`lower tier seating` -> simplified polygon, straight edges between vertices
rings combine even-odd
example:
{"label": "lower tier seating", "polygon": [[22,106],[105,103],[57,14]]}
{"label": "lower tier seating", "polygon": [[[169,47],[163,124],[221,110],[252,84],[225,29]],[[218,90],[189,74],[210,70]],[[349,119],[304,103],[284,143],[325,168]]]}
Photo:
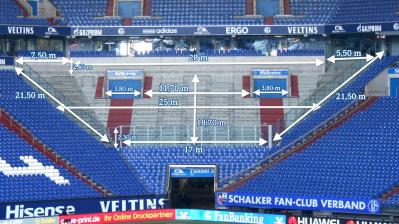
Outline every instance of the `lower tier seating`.
{"label": "lower tier seating", "polygon": [[394,109],[399,107],[399,98],[391,97],[381,97],[375,104],[368,109],[354,116],[340,127],[333,130],[300,153],[295,154],[284,161],[268,169],[236,190],[240,192],[304,196],[337,197],[366,199],[371,198],[379,198],[384,193],[399,183],[399,168],[398,164],[399,156],[399,151],[397,147],[399,136],[399,111]]}
{"label": "lower tier seating", "polygon": [[18,93],[24,93],[26,95],[33,92],[38,96],[37,92],[12,70],[0,70],[0,108],[2,108],[19,122],[36,137],[38,138],[46,145],[63,157],[96,182],[100,184],[110,191],[115,195],[134,195],[145,194],[146,192],[127,165],[121,159],[118,152],[101,144],[99,140],[90,135],[75,123],[69,119],[52,105],[45,99],[16,97]]}
{"label": "lower tier seating", "polygon": [[68,199],[74,198],[97,197],[102,195],[79,179],[74,176],[63,168],[49,161],[45,156],[38,152],[30,145],[0,124],[0,183],[0,202],[15,202],[20,201],[43,200]]}
{"label": "lower tier seating", "polygon": [[177,165],[181,164],[190,165],[217,165],[218,169],[218,180],[232,175],[255,164],[259,159],[264,157],[270,153],[270,151],[262,147],[229,147],[211,146],[203,147],[203,152],[199,153],[187,152],[184,147],[175,147],[150,146],[146,147],[129,147],[123,148],[121,152],[122,156],[126,158],[137,171],[141,179],[145,182],[147,187],[151,193],[166,193],[165,185],[166,175],[168,165]]}

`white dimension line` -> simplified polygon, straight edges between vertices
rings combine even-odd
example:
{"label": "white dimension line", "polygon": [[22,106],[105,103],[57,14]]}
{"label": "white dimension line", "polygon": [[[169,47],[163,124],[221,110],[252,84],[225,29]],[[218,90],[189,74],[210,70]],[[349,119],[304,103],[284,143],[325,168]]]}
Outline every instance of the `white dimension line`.
{"label": "white dimension line", "polygon": [[63,59],[40,59],[36,60],[30,59],[25,60],[23,57],[21,57],[17,59],[16,58],[15,62],[22,65],[25,63],[62,63],[63,65],[69,63],[72,65],[73,61],[70,59],[63,57],[61,58]]}
{"label": "white dimension line", "polygon": [[39,89],[53,100],[58,104],[61,105],[56,109],[60,109],[60,107],[63,109],[67,110],[68,112],[81,122],[91,130],[99,136],[101,137],[101,141],[105,142],[109,142],[108,138],[105,133],[104,135],[101,134],[85,121],[68,108],[64,108],[66,107],[55,97],[46,90],[41,86],[24,73],[22,68],[15,68],[16,71],[18,75],[21,75],[29,81]]}
{"label": "white dimension line", "polygon": [[82,110],[103,109],[166,109],[170,110],[187,109],[314,109],[319,106],[315,104],[311,105],[313,106],[195,106],[197,107],[191,106],[73,106],[67,107],[69,106],[65,107],[72,110]]}
{"label": "white dimension line", "polygon": [[194,93],[193,98],[194,96],[193,114],[193,134],[191,138],[193,144],[194,144],[198,141],[198,137],[196,135],[196,123],[197,103],[197,94],[196,96],[197,89],[197,85],[199,81],[197,75],[195,75],[192,81],[194,84]]}
{"label": "white dimension line", "polygon": [[141,92],[140,92],[136,90],[135,90],[132,92],[114,92],[110,90],[106,92],[106,95],[110,96],[115,95],[132,95],[137,96],[141,95]]}
{"label": "white dimension line", "polygon": [[[261,146],[267,143],[267,141],[263,139],[260,138],[259,140],[249,141],[197,141],[196,144],[257,144],[260,146]],[[190,141],[135,141],[127,140],[123,142],[126,145],[130,146],[133,144],[191,144],[194,142]]]}
{"label": "white dimension line", "polygon": [[[198,95],[240,95],[243,97],[244,97],[250,94],[248,91],[243,90],[240,92],[196,92],[195,94]],[[148,96],[153,97],[153,95],[194,95],[194,93],[195,92],[154,92],[151,90],[148,91],[144,93],[144,94]]]}
{"label": "white dimension line", "polygon": [[364,57],[352,57],[340,58],[336,58],[335,55],[334,55],[327,59],[329,61],[332,63],[335,63],[336,61],[340,61],[357,60],[366,60],[368,62],[374,58],[374,57],[368,54]]}
{"label": "white dimension line", "polygon": [[118,128],[115,128],[113,134],[114,132],[114,147],[117,148],[118,146],[117,134],[119,133],[117,129]]}
{"label": "white dimension line", "polygon": [[87,64],[95,66],[196,66],[200,65],[204,66],[217,65],[314,65],[317,67],[325,63],[321,59],[316,59],[312,61],[298,62],[266,62],[268,61],[262,62],[207,62],[191,63],[187,62],[171,63],[121,63],[87,63]]}
{"label": "white dimension line", "polygon": [[375,57],[365,65],[357,71],[350,77],[344,82],[335,89],[329,94],[321,100],[315,105],[318,106],[314,109],[309,110],[299,118],[281,133],[276,133],[273,139],[273,141],[277,141],[281,140],[283,135],[286,133],[297,124],[306,117],[312,112],[319,108],[319,106],[327,100],[333,95],[337,92],[353,79],[366,69],[369,66],[377,60],[382,58],[384,54],[384,51],[383,51],[376,54],[377,56]]}
{"label": "white dimension line", "polygon": [[260,96],[262,94],[282,94],[280,95],[284,96],[288,94],[288,91],[287,91],[283,89],[280,91],[264,91],[258,90],[254,92],[254,94]]}

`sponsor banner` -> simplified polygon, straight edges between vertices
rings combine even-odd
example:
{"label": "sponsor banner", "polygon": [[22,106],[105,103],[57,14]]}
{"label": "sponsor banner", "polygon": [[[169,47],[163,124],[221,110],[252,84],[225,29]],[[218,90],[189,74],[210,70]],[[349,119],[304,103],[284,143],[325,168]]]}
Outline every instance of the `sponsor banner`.
{"label": "sponsor banner", "polygon": [[288,70],[274,69],[252,69],[252,74],[253,78],[263,78],[261,79],[268,78],[275,78],[282,77],[287,78],[288,74],[289,76],[289,72]]}
{"label": "sponsor banner", "polygon": [[215,197],[216,205],[217,207],[224,206],[222,207],[237,206],[241,207],[264,208],[289,209],[300,210],[310,210],[325,211],[349,213],[372,214],[379,214],[380,212],[381,205],[380,201],[372,199],[371,200],[361,199],[326,198],[314,197],[283,196],[238,193],[222,192],[217,192]]}
{"label": "sponsor banner", "polygon": [[112,27],[97,27],[93,26],[85,27],[30,26],[26,26],[0,25],[0,35],[33,36],[176,36],[219,35],[228,36],[241,35],[316,35],[331,34],[354,33],[365,33],[386,32],[399,31],[399,21],[397,22],[376,23],[348,24],[320,25],[269,25],[235,26],[182,26],[144,27],[126,26]]}
{"label": "sponsor banner", "polygon": [[370,23],[346,24],[326,25],[325,28],[325,33],[328,34],[332,34],[353,33],[373,33],[386,32],[399,31],[399,22],[388,22],[386,23]]}
{"label": "sponsor banner", "polygon": [[136,222],[159,221],[170,221],[175,220],[176,212],[175,214],[175,209],[164,209],[160,210],[134,211],[123,212],[105,213],[101,213],[81,215],[63,215],[59,217],[59,224],[75,224],[96,223],[100,224],[105,223],[123,223],[130,222],[128,223]]}
{"label": "sponsor banner", "polygon": [[58,224],[59,222],[59,221],[58,217],[47,217],[43,218],[33,218],[25,219],[7,220],[0,220],[0,224]]}
{"label": "sponsor banner", "polygon": [[22,202],[18,203],[0,203],[0,220],[17,219],[26,218],[43,217],[56,216],[62,214],[78,214],[101,213],[108,212],[131,211],[139,210],[160,209],[166,207],[165,203],[166,197],[161,195],[148,195],[146,196],[118,197],[97,198],[89,199],[66,200],[52,201]]}
{"label": "sponsor banner", "polygon": [[316,217],[310,217],[294,216],[290,216],[289,218],[288,216],[287,224],[395,224],[392,222],[380,220],[370,220],[350,219],[340,219],[336,218]]}
{"label": "sponsor banner", "polygon": [[399,74],[399,68],[389,68],[388,70],[388,74]]}
{"label": "sponsor banner", "polygon": [[178,26],[156,27],[71,27],[71,35],[76,36],[185,36],[208,35],[285,35],[315,35],[324,33],[324,26],[285,26],[274,25],[270,26]]}
{"label": "sponsor banner", "polygon": [[286,224],[286,216],[282,215],[266,214],[250,213],[238,212],[220,211],[206,210],[184,209],[176,209],[176,220],[181,220],[190,221],[188,220],[197,221],[216,222],[218,223],[223,222],[234,223],[257,224]]}
{"label": "sponsor banner", "polygon": [[0,35],[8,35],[27,36],[25,35],[34,36],[69,36],[70,34],[70,27],[63,27],[41,26],[26,26],[0,25]]}
{"label": "sponsor banner", "polygon": [[13,65],[15,64],[14,59],[14,57],[0,57],[0,66],[5,65]]}
{"label": "sponsor banner", "polygon": [[170,176],[174,178],[214,178],[214,170],[213,168],[209,168],[203,167],[205,168],[197,167],[183,167],[175,168],[171,167],[170,170]]}
{"label": "sponsor banner", "polygon": [[144,71],[142,70],[108,70],[107,73],[107,78],[110,79],[143,79],[144,77]]}

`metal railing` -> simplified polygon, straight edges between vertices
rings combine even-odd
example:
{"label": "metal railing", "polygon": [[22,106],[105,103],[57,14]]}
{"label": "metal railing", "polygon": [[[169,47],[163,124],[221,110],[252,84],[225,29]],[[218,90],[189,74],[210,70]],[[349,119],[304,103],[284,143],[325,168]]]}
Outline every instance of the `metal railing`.
{"label": "metal railing", "polygon": [[[324,84],[318,86],[309,97],[300,102],[299,101],[299,105],[306,106],[312,105],[314,103],[318,103],[322,99],[329,94],[342,83],[346,80],[368,62],[358,61],[354,62],[350,67],[333,77],[331,80],[334,80],[334,82],[324,82]],[[286,126],[293,122],[307,111],[306,109],[290,109],[285,115],[286,122]]]}
{"label": "metal railing", "polygon": [[[130,140],[133,142],[132,146],[137,146],[141,144],[134,144],[134,141],[152,141],[156,142],[165,141],[190,141],[190,137],[192,137],[192,126],[180,126],[172,125],[168,126],[144,125],[140,126],[135,125],[131,126],[118,126],[117,141],[121,147],[123,140]],[[245,141],[254,141],[254,145],[258,145],[257,141],[261,138],[267,138],[267,136],[262,136],[268,131],[268,125],[259,125],[236,124],[220,127],[197,127],[197,136],[199,140],[210,141],[243,141],[242,143],[233,144],[242,146],[249,145],[243,142]],[[113,133],[115,129],[108,129],[108,133]],[[213,143],[212,145],[225,145],[220,143]],[[179,144],[167,144],[175,146]],[[111,140],[115,140],[113,135]],[[265,133],[261,132],[265,129]],[[158,144],[162,146],[162,142]],[[203,145],[202,143],[197,145]]]}
{"label": "metal railing", "polygon": [[[75,104],[70,100],[63,94],[58,90],[53,87],[49,82],[40,76],[38,72],[37,72],[28,65],[24,63],[24,70],[26,75],[45,89],[51,94],[65,105],[68,106],[80,106]],[[80,116],[84,116],[86,120],[85,121],[87,122],[98,129],[101,129],[97,131],[104,132],[105,128],[102,124],[98,119],[88,112],[83,110],[78,113]],[[69,118],[75,120],[78,125],[84,129],[88,130],[87,127],[82,124],[78,121],[72,116],[67,115]],[[55,104],[57,104],[51,98],[47,98],[48,101],[52,101],[54,105]],[[37,88],[33,86],[36,90],[40,92]],[[92,133],[91,131],[88,133]]]}

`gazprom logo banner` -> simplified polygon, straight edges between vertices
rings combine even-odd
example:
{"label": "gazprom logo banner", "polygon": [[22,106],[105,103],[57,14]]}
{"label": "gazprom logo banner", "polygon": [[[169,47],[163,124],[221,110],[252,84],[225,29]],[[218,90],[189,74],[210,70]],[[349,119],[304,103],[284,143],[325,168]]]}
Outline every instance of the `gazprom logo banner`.
{"label": "gazprom logo banner", "polygon": [[257,224],[286,224],[286,218],[284,215],[264,214],[253,213],[233,212],[222,211],[204,210],[179,209],[176,209],[176,220],[195,221],[201,221],[221,223],[221,222],[234,223]]}
{"label": "gazprom logo banner", "polygon": [[381,203],[377,200],[353,199],[346,199],[310,197],[281,196],[271,195],[260,195],[240,193],[217,192],[215,198],[216,202],[216,206],[237,206],[241,207],[264,208],[289,209],[302,210],[309,210],[326,211],[350,213],[373,214],[380,214]]}
{"label": "gazprom logo banner", "polygon": [[14,63],[14,57],[0,57],[0,66],[3,65],[14,65],[15,61]]}

